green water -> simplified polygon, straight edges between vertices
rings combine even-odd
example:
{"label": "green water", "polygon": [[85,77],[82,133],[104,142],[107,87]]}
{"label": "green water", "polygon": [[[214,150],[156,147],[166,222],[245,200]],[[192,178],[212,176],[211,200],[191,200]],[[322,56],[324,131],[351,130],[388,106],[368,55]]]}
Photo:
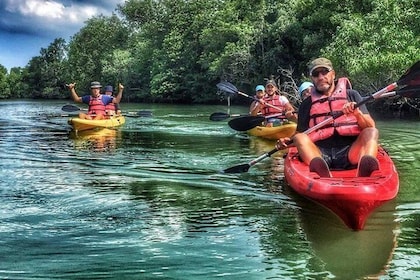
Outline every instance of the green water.
{"label": "green water", "polygon": [[[419,122],[394,121],[378,122],[381,133],[381,142],[389,151],[400,173],[400,192],[396,199],[379,208],[368,220],[365,230],[358,232],[350,231],[330,212],[294,194],[283,180],[283,159],[281,153],[259,163],[243,174],[221,174],[220,170],[249,161],[274,147],[272,143],[238,134],[227,126],[226,121],[212,122],[208,118],[211,113],[226,110],[226,106],[192,106],[124,104],[123,111],[152,110],[152,118],[129,118],[123,127],[103,133],[76,136],[71,134],[61,108],[64,102],[4,101],[0,104],[3,113],[0,117],[0,206],[0,278],[5,279],[310,279],[360,279],[377,277],[381,279],[414,279],[420,277],[419,237],[420,205],[420,139]],[[231,107],[231,113],[244,113],[247,108]]]}

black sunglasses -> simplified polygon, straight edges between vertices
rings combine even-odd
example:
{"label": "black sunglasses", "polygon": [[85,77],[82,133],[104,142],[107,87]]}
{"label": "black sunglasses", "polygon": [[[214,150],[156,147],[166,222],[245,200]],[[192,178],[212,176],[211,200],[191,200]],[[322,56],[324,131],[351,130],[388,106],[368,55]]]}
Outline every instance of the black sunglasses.
{"label": "black sunglasses", "polygon": [[321,74],[324,76],[328,74],[331,70],[327,69],[328,68],[323,68],[319,70],[314,70],[311,75],[313,77],[318,77],[320,73]]}

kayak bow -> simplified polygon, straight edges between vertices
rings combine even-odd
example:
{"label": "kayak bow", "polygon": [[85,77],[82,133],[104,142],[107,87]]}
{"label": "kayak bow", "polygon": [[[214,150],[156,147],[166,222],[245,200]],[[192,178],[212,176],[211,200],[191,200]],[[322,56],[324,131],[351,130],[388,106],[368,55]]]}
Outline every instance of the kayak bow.
{"label": "kayak bow", "polygon": [[271,140],[277,140],[281,138],[290,137],[295,133],[297,127],[296,123],[291,122],[291,123],[284,124],[279,126],[268,127],[264,126],[258,126],[251,129],[247,131],[248,134],[252,136],[260,137]]}
{"label": "kayak bow", "polygon": [[332,178],[322,178],[316,173],[309,171],[309,167],[298,158],[297,149],[291,146],[285,160],[285,177],[291,188],[301,195],[320,204],[329,209],[342,219],[347,226],[354,230],[362,230],[369,215],[375,209],[386,202],[392,199],[397,195],[399,187],[399,178],[395,167],[391,159],[387,153],[383,148],[379,148],[377,158],[380,164],[380,169],[373,172],[370,177],[356,177],[357,169],[335,171],[331,170]]}

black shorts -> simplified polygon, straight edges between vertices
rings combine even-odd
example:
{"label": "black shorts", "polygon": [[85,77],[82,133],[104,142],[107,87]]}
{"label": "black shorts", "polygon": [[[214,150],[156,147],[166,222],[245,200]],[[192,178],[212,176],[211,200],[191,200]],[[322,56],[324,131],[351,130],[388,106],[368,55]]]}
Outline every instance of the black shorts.
{"label": "black shorts", "polygon": [[351,145],[346,145],[348,146],[336,147],[327,148],[323,147],[319,147],[320,151],[321,151],[323,158],[327,163],[331,170],[336,170],[351,169],[356,168],[356,166],[351,164],[348,159],[348,155]]}

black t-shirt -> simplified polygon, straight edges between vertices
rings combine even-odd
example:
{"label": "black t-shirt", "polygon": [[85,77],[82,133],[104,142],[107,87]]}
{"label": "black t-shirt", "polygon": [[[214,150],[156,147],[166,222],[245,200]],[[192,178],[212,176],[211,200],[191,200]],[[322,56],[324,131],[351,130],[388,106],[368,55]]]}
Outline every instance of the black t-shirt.
{"label": "black t-shirt", "polygon": [[[355,136],[341,136],[335,131],[333,136],[326,139],[317,141],[315,144],[320,147],[326,147],[326,148],[347,146],[353,143],[357,137]],[[310,111],[312,101],[310,97],[307,97],[301,104],[298,110],[298,117],[297,132],[303,132],[309,129]],[[348,100],[357,103],[362,101],[363,99],[360,94],[356,91],[351,89],[347,89]],[[369,113],[365,105],[361,105],[359,108],[364,115]],[[315,131],[311,133],[316,133]]]}

